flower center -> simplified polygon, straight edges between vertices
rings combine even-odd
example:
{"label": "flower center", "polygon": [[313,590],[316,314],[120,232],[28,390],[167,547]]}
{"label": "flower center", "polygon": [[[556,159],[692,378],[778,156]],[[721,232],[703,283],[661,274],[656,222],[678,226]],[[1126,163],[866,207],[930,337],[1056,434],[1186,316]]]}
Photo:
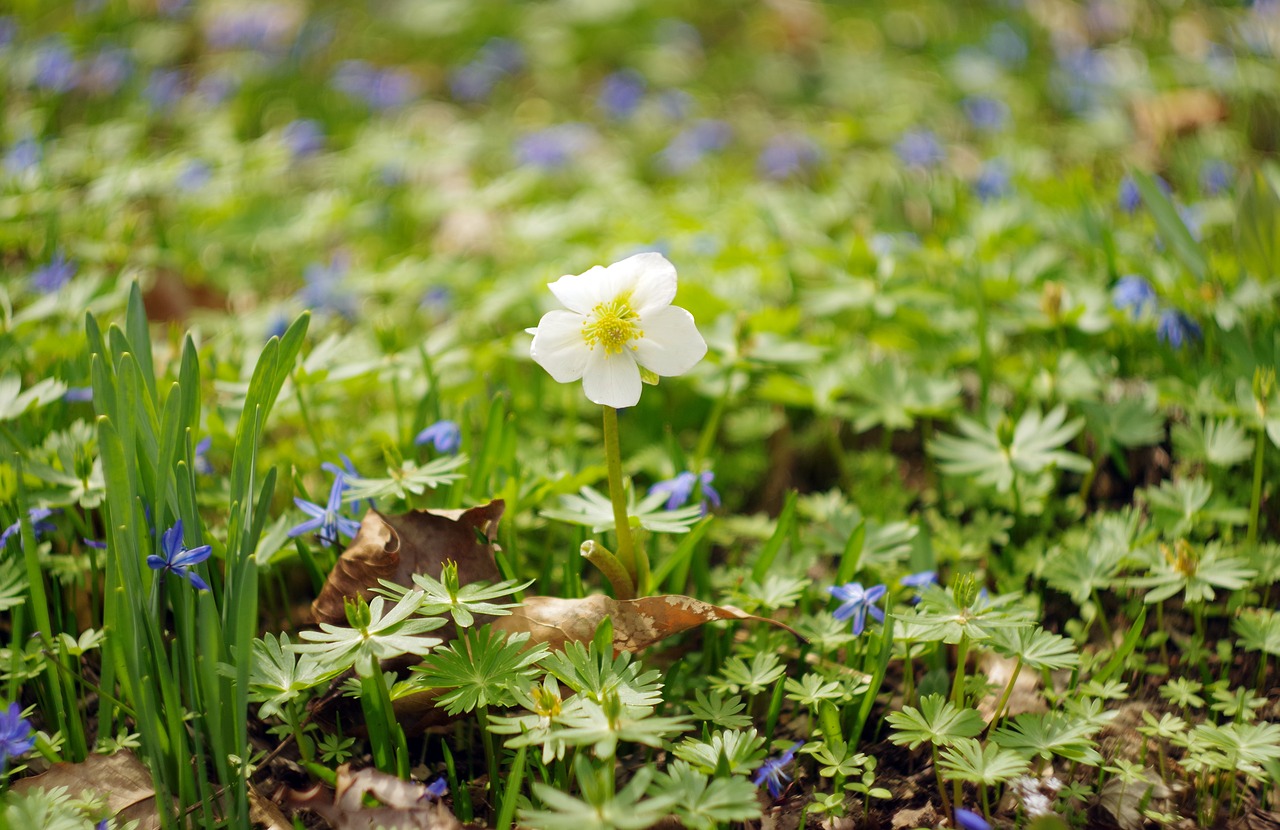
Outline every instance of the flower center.
{"label": "flower center", "polygon": [[592,315],[583,325],[583,335],[589,347],[593,348],[598,344],[604,348],[606,355],[619,354],[625,347],[636,348],[629,345],[632,341],[643,336],[644,332],[638,326],[640,318],[631,305],[629,295],[625,295],[609,302],[601,303],[592,310]]}

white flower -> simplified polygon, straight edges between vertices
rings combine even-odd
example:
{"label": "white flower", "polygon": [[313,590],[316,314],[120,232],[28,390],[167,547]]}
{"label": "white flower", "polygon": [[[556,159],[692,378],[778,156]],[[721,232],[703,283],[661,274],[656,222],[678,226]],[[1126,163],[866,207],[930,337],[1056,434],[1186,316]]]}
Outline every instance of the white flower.
{"label": "white flower", "polygon": [[677,376],[691,369],[705,354],[708,349],[689,311],[670,305],[676,294],[677,278],[674,266],[659,253],[640,253],[606,267],[597,266],[580,275],[565,275],[548,286],[566,309],[546,313],[535,330],[530,356],[558,382],[565,383],[582,379],[585,394],[592,402],[617,408],[633,406],[638,402],[642,388],[641,369],[660,376]]}

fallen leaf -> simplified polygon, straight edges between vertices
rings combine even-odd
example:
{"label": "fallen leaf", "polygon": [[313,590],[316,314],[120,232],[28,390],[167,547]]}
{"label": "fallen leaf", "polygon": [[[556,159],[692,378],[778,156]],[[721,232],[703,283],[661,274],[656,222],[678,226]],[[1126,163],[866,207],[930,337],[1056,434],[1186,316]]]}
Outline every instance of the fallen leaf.
{"label": "fallen leaf", "polygon": [[107,812],[116,818],[118,824],[138,820],[137,830],[155,830],[161,826],[157,813],[151,773],[136,756],[125,749],[111,755],[91,755],[80,763],[58,763],[42,774],[16,781],[11,788],[18,793],[33,788],[48,789],[65,786],[69,793],[87,799],[105,799]]}
{"label": "fallen leaf", "polygon": [[498,523],[505,507],[502,499],[488,504],[462,510],[421,510],[399,515],[387,515],[371,510],[366,513],[356,537],[340,557],[312,607],[316,622],[345,624],[344,599],[358,597],[370,599],[381,578],[411,588],[413,574],[424,573],[439,579],[444,561],[457,562],[460,583],[464,585],[475,581],[498,582],[501,577],[494,558],[494,542]]}
{"label": "fallen leaf", "polygon": [[1213,91],[1197,89],[1184,89],[1169,92],[1153,97],[1134,100],[1132,106],[1134,124],[1143,144],[1144,153],[1151,163],[1157,162],[1162,149],[1170,138],[1196,131],[1225,119],[1228,113],[1224,100]]}
{"label": "fallen leaf", "polygon": [[[353,773],[345,763],[336,770],[336,786],[331,798],[326,788],[319,785],[303,792],[288,790],[286,797],[290,806],[318,813],[337,830],[374,830],[379,827],[388,830],[461,830],[462,825],[443,802],[432,799],[424,785],[410,781],[405,781],[369,767]],[[382,806],[368,807],[363,803],[366,794],[376,799]]]}
{"label": "fallen leaf", "polygon": [[930,803],[915,809],[900,809],[896,811],[891,822],[891,830],[905,830],[923,827],[930,827],[936,825],[941,818]]}
{"label": "fallen leaf", "polygon": [[631,600],[615,600],[602,594],[575,599],[535,596],[526,598],[520,607],[512,609],[512,615],[499,618],[492,623],[495,629],[512,633],[526,632],[530,634],[529,645],[545,643],[553,650],[559,650],[569,641],[590,642],[600,622],[606,617],[612,618],[615,651],[638,652],[657,642],[687,630],[715,620],[761,621],[780,627],[800,637],[794,630],[771,619],[754,616],[729,606],[716,606],[687,596],[673,595],[650,596]]}
{"label": "fallen leaf", "polygon": [[1140,830],[1146,823],[1142,813],[1143,808],[1150,806],[1158,807],[1160,802],[1167,798],[1173,793],[1158,777],[1154,770],[1145,767],[1142,771],[1143,781],[1127,782],[1118,776],[1111,778],[1104,783],[1097,797],[1097,805],[1112,817],[1121,830]]}

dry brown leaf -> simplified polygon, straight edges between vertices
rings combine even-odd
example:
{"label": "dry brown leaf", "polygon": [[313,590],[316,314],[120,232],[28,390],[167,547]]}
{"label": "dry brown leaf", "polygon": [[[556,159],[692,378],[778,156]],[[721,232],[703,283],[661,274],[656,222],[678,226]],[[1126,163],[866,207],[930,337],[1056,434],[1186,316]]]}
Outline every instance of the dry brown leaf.
{"label": "dry brown leaf", "polygon": [[1212,91],[1200,89],[1184,89],[1164,93],[1154,97],[1135,100],[1132,105],[1133,117],[1138,134],[1146,144],[1150,153],[1156,154],[1168,139],[1223,121],[1227,116],[1226,104],[1221,97]]}
{"label": "dry brown leaf", "polygon": [[[287,799],[291,806],[317,812],[337,830],[374,830],[379,827],[388,830],[461,830],[462,825],[442,802],[430,800],[423,784],[404,781],[372,768],[366,768],[354,773],[345,763],[337,769],[336,786],[331,798],[325,788],[318,786],[303,792],[288,790]],[[368,808],[362,803],[366,793],[378,800],[382,806]]]}
{"label": "dry brown leaf", "polygon": [[[340,557],[311,609],[317,622],[345,624],[344,599],[358,596],[370,599],[381,578],[411,588],[413,574],[425,573],[439,580],[444,561],[457,562],[460,583],[464,585],[476,581],[498,582],[502,578],[494,560],[494,541],[498,524],[504,509],[504,501],[496,500],[488,504],[463,510],[421,510],[399,515],[385,515],[373,510],[366,512],[356,537]],[[488,544],[481,544],[480,537],[487,539]]]}
{"label": "dry brown leaf", "polygon": [[44,773],[15,782],[11,788],[18,793],[32,788],[50,789],[56,787],[66,787],[69,794],[87,799],[105,798],[107,811],[121,823],[138,820],[138,830],[155,830],[161,826],[157,814],[151,774],[138,758],[126,749],[109,756],[94,754],[81,763],[57,763]]}
{"label": "dry brown leaf", "polygon": [[601,621],[607,616],[612,618],[615,651],[638,652],[657,642],[687,630],[715,620],[761,621],[783,628],[798,636],[793,629],[770,619],[751,615],[730,606],[716,606],[687,596],[673,595],[653,596],[621,601],[602,595],[592,595],[577,599],[535,596],[526,598],[522,606],[514,609],[510,616],[499,617],[493,624],[493,628],[510,633],[526,632],[530,634],[529,644],[545,643],[553,650],[559,650],[569,641],[590,642]]}
{"label": "dry brown leaf", "polygon": [[900,809],[896,811],[891,822],[891,830],[914,830],[914,828],[934,826],[941,818],[930,803],[915,809]]}

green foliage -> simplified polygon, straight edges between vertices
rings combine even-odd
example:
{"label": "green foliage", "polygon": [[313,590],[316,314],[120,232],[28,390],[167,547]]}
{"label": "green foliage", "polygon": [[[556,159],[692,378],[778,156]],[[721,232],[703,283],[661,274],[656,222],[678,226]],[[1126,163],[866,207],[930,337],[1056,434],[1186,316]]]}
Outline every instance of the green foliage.
{"label": "green foliage", "polygon": [[463,631],[457,639],[430,654],[424,664],[412,667],[419,683],[425,688],[454,690],[441,696],[437,702],[452,716],[484,707],[503,707],[515,704],[512,689],[527,684],[537,671],[532,667],[548,653],[544,644],[527,646],[528,634],[506,636],[486,625],[476,629]]}
{"label": "green foliage", "polygon": [[885,718],[894,731],[889,737],[893,743],[915,749],[925,742],[939,748],[950,746],[963,739],[970,739],[982,732],[986,725],[978,711],[971,708],[959,708],[941,695],[922,696],[919,708],[904,706],[901,712],[890,712]]}

